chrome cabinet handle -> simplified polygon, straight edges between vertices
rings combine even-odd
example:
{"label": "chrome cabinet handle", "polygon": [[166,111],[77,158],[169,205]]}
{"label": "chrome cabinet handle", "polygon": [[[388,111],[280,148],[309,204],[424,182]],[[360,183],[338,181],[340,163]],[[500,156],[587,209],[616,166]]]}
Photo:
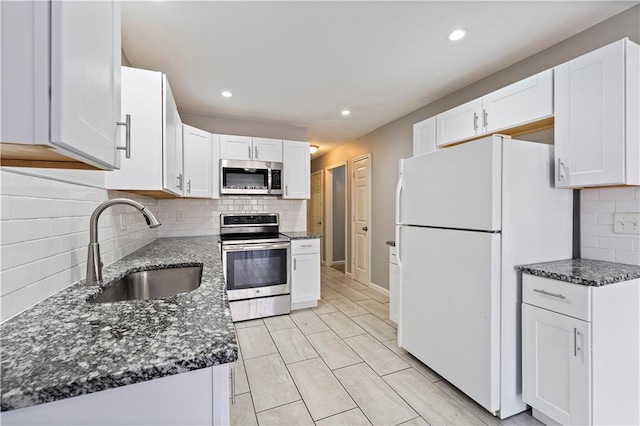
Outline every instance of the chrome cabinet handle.
{"label": "chrome cabinet handle", "polygon": [[561,299],[566,299],[566,297],[565,296],[561,294],[551,293],[546,291],[542,289],[535,289],[532,291],[545,295],[555,297]]}
{"label": "chrome cabinet handle", "polygon": [[258,147],[256,146],[255,145],[254,150],[255,160],[258,160],[259,159],[258,154]]}
{"label": "chrome cabinet handle", "polygon": [[181,190],[183,189],[183,174],[181,173],[179,173],[177,177],[178,185],[177,183],[177,188]]}
{"label": "chrome cabinet handle", "polygon": [[285,195],[288,195],[288,185],[285,185]]}
{"label": "chrome cabinet handle", "polygon": [[578,356],[577,355],[577,351],[578,349],[577,346],[577,337],[578,333],[577,328],[574,327],[574,357]]}
{"label": "chrome cabinet handle", "polygon": [[478,129],[478,117],[477,113],[474,112],[473,116],[474,124],[474,131],[477,131]]}
{"label": "chrome cabinet handle", "polygon": [[119,146],[115,148],[118,150],[125,150],[125,156],[127,159],[131,158],[131,154],[130,150],[131,146],[131,115],[126,113],[125,122],[118,121],[117,124],[119,126],[125,126],[126,130],[125,133],[125,146]]}
{"label": "chrome cabinet handle", "polygon": [[564,169],[568,169],[567,168],[560,158],[558,158],[557,163],[557,179],[558,181],[562,181],[566,179],[565,178]]}
{"label": "chrome cabinet handle", "polygon": [[302,248],[310,248],[313,246],[310,244],[306,244],[308,245],[301,245]]}
{"label": "chrome cabinet handle", "polygon": [[487,111],[483,109],[483,124],[485,131],[488,127],[488,113]]}
{"label": "chrome cabinet handle", "polygon": [[187,192],[190,193],[191,193],[191,180],[189,179],[187,183]]}
{"label": "chrome cabinet handle", "polygon": [[248,146],[248,158],[249,160],[253,159],[251,157],[251,146]]}
{"label": "chrome cabinet handle", "polygon": [[295,257],[294,260],[294,270],[297,270],[297,261],[296,263],[297,259]]}

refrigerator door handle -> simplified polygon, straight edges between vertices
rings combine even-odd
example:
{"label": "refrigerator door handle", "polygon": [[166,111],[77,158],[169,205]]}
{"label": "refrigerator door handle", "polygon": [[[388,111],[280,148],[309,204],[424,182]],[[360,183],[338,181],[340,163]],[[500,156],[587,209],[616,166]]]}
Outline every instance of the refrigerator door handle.
{"label": "refrigerator door handle", "polygon": [[400,241],[401,207],[401,200],[403,185],[403,176],[404,175],[400,174],[396,190],[396,233],[395,237],[396,241],[396,253],[398,265],[401,270],[401,246]]}

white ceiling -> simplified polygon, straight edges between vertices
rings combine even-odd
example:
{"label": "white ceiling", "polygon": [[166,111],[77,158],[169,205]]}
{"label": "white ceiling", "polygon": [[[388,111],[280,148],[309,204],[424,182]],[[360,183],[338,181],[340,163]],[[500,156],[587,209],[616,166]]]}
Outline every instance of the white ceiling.
{"label": "white ceiling", "polygon": [[[324,150],[354,139],[484,77],[519,61],[635,5],[638,1],[553,1],[539,2],[502,1],[494,2],[472,1],[368,2],[362,1],[232,2],[152,1],[154,2],[122,2],[122,47],[133,66],[162,71],[168,75],[180,112],[222,117],[248,119],[307,128],[307,140],[320,144]],[[466,39],[454,43],[446,39],[447,33],[458,26],[470,30]],[[230,100],[220,97],[221,90],[231,90],[234,95]],[[346,107],[352,111],[351,117],[341,117],[340,111]]]}

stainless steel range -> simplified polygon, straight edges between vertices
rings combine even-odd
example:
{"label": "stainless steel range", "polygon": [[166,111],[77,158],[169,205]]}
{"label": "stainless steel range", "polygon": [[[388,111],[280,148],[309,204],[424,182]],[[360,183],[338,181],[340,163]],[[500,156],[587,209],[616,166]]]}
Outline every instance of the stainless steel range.
{"label": "stainless steel range", "polygon": [[290,262],[290,239],[279,234],[279,214],[259,214],[255,215],[237,214],[222,214],[220,234],[221,240],[221,249],[224,273],[233,321],[240,321],[289,313],[291,305]]}

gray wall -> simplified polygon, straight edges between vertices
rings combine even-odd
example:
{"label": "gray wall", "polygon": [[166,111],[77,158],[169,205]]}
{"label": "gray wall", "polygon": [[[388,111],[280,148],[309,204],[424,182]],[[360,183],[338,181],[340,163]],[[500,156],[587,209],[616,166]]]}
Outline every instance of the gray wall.
{"label": "gray wall", "polygon": [[331,170],[333,178],[333,188],[332,186],[333,202],[333,261],[345,261],[345,241],[346,235],[345,210],[346,206],[345,201],[346,184],[345,179],[345,167],[343,166]]}
{"label": "gray wall", "polygon": [[[351,141],[312,161],[312,172],[369,152],[372,156],[372,207],[371,230],[372,239],[371,262],[371,282],[388,289],[388,262],[386,240],[394,240],[395,188],[398,171],[398,160],[412,155],[412,128],[413,124],[534,74],[562,63],[624,37],[628,37],[636,43],[640,43],[640,4],[579,34],[470,85],[381,127],[357,140]],[[350,256],[350,223],[347,224],[348,253],[347,260]],[[347,179],[347,189],[350,198],[350,179]]]}
{"label": "gray wall", "polygon": [[292,140],[302,141],[306,141],[306,128],[251,120],[237,119],[192,114],[180,112],[180,116],[184,124],[190,125],[200,129],[219,134],[224,134]]}

